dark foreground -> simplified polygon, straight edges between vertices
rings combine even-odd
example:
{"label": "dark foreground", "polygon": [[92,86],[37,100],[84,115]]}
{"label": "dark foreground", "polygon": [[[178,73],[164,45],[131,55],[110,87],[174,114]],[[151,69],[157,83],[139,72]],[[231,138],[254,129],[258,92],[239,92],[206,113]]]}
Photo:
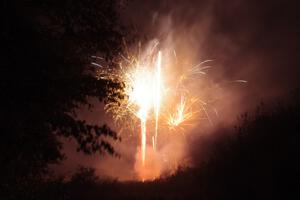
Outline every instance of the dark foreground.
{"label": "dark foreground", "polygon": [[200,163],[198,167],[192,169],[180,170],[172,177],[144,183],[136,182],[130,182],[104,181],[96,177],[91,169],[81,169],[68,181],[63,181],[62,179],[52,178],[42,181],[39,179],[32,179],[31,182],[19,184],[12,188],[6,188],[8,199],[122,199],[234,199],[288,199],[297,194],[297,189],[299,185],[299,177],[297,176],[299,169],[297,162],[299,158],[299,133],[298,128],[300,120],[299,116],[300,108],[298,95],[292,94],[292,103],[281,103],[273,105],[270,109],[266,109],[262,105],[253,114],[245,114],[240,118],[238,126],[230,130],[236,133],[229,136],[223,137],[215,141],[207,162]]}

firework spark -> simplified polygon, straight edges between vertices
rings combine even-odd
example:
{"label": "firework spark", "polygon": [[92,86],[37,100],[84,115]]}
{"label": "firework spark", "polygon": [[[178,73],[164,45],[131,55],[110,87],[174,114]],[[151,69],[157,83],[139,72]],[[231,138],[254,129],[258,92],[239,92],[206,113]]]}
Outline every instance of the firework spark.
{"label": "firework spark", "polygon": [[191,108],[193,105],[197,100],[191,100],[191,104],[187,106],[187,102],[184,96],[182,94],[180,101],[176,107],[176,111],[173,113],[169,114],[169,116],[167,122],[169,129],[171,129],[173,130],[180,125],[192,119],[196,113],[191,110]]}

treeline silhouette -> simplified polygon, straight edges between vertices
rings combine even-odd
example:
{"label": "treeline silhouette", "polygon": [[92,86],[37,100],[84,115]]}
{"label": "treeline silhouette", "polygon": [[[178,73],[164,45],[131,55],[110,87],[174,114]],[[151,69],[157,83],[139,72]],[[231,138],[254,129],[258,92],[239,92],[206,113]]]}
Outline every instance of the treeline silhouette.
{"label": "treeline silhouette", "polygon": [[116,133],[104,124],[90,124],[85,121],[76,119],[76,109],[82,106],[91,106],[88,98],[95,98],[101,101],[113,100],[117,98],[122,98],[121,94],[114,92],[122,88],[122,83],[111,80],[98,79],[96,75],[97,69],[90,64],[93,60],[92,55],[100,55],[113,68],[112,58],[122,50],[122,39],[125,35],[125,29],[120,23],[118,11],[120,5],[118,0],[91,0],[87,1],[67,0],[2,0],[1,5],[1,30],[0,34],[2,50],[0,74],[1,102],[0,122],[1,126],[0,155],[0,199],[25,199],[27,193],[34,189],[35,182],[39,185],[48,171],[48,164],[60,162],[64,157],[61,151],[62,145],[57,137],[73,138],[78,144],[78,149],[88,154],[99,152],[107,152],[113,154],[114,150],[105,137],[115,140],[119,139]]}
{"label": "treeline silhouette", "polygon": [[[230,129],[232,133],[215,140],[209,152],[208,158],[205,162],[199,163],[197,167],[186,169],[180,169],[173,176],[152,181],[144,182],[120,182],[112,180],[104,180],[96,176],[93,169],[85,168],[81,168],[68,180],[55,178],[51,177],[41,184],[38,184],[33,194],[36,199],[208,199],[287,199],[296,197],[299,184],[299,166],[297,163],[299,156],[299,131],[298,133],[300,107],[299,90],[293,93],[291,101],[276,103],[271,106],[260,104],[254,112],[246,113],[239,118],[238,123],[234,128]],[[229,130],[217,130],[221,133]]]}

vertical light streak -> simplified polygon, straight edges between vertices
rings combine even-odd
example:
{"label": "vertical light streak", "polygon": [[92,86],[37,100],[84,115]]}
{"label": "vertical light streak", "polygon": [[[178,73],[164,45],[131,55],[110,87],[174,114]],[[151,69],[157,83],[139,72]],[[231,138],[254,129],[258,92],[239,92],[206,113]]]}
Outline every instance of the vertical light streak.
{"label": "vertical light streak", "polygon": [[145,161],[146,149],[146,117],[145,119],[141,119],[141,149],[142,163],[143,167],[145,165]]}
{"label": "vertical light streak", "polygon": [[152,148],[155,149],[155,139],[153,135],[152,138]]}
{"label": "vertical light streak", "polygon": [[155,80],[155,89],[154,100],[155,118],[155,130],[154,145],[153,145],[155,150],[157,145],[158,127],[159,113],[160,109],[161,93],[161,51],[158,52],[156,67]]}
{"label": "vertical light streak", "polygon": [[160,106],[161,96],[161,52],[159,51],[156,58],[156,62],[153,63],[153,69],[148,69],[152,66],[146,64],[138,67],[136,72],[130,75],[133,75],[130,82],[132,83],[132,90],[129,94],[129,101],[137,105],[139,109],[137,113],[134,114],[139,118],[141,127],[141,156],[142,164],[144,167],[146,158],[147,134],[147,128],[146,126],[149,114],[151,118],[151,114],[150,111],[153,110],[153,115],[155,119],[155,128],[154,135],[152,138],[152,143],[153,149],[156,149],[158,128]]}
{"label": "vertical light streak", "polygon": [[[140,120],[141,128],[141,156],[142,164],[144,167],[145,163],[146,155],[147,133],[146,122],[147,122],[148,114],[151,104],[151,94],[148,93],[149,88],[151,88],[151,84],[152,80],[151,76],[142,76],[138,76],[139,81],[136,81],[135,87],[134,89],[135,93],[134,95],[138,104],[140,108],[139,113],[138,111],[137,115]],[[148,72],[144,71],[145,75],[147,74],[149,75]]]}

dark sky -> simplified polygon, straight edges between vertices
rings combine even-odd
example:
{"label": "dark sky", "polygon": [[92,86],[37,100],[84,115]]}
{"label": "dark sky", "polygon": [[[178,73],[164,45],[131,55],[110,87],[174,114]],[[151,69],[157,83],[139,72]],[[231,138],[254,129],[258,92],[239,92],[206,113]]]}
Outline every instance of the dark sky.
{"label": "dark sky", "polygon": [[137,30],[161,39],[171,32],[176,35],[176,39],[190,42],[192,46],[196,49],[199,59],[214,59],[216,67],[222,68],[223,76],[230,78],[237,78],[246,79],[249,83],[247,94],[265,98],[269,96],[278,95],[287,90],[293,89],[299,82],[300,74],[299,64],[300,42],[299,36],[300,30],[299,22],[300,16],[297,1],[259,0],[234,0],[230,1],[204,0],[189,0],[185,1],[175,0],[164,0],[160,1],[134,1],[129,5],[127,17],[137,26]]}
{"label": "dark sky", "polygon": [[[226,100],[216,106],[223,112],[222,120],[227,121],[235,120],[237,115],[256,106],[261,100],[268,102],[285,95],[300,85],[300,28],[299,24],[300,16],[298,1],[258,0],[233,0],[229,1],[213,0],[155,0],[139,1],[135,0],[130,2],[121,15],[124,21],[135,26],[136,31],[150,39],[156,38],[161,41],[162,45],[168,45],[171,39],[173,47],[182,57],[187,56],[194,62],[202,61],[208,59],[213,59],[213,68],[210,73],[211,79],[217,84],[231,80],[242,79],[247,80],[248,84],[240,86],[233,85],[229,87],[225,85],[224,93],[222,98]],[[66,170],[79,163],[87,163],[97,168],[100,174],[109,175],[121,170],[120,174],[124,174],[128,168],[132,168],[132,157],[125,157],[121,162],[108,158],[78,156],[72,149],[73,144],[65,149],[70,158],[66,163]],[[100,105],[92,114],[81,110],[81,116],[91,121],[96,122],[103,120],[103,113]],[[134,147],[126,148],[121,144],[121,149],[128,152],[136,151]],[[131,177],[130,170],[127,175],[124,179]],[[120,167],[112,169],[112,165]]]}

